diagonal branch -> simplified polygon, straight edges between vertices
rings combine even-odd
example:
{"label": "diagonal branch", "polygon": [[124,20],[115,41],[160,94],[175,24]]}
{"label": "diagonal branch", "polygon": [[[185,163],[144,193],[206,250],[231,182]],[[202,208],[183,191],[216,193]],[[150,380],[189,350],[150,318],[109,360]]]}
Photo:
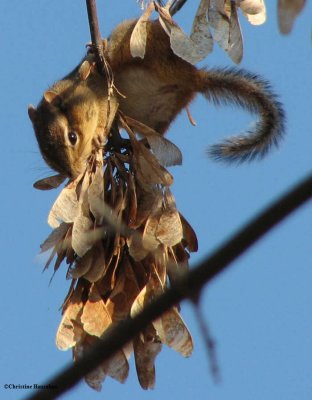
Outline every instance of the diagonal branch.
{"label": "diagonal branch", "polygon": [[37,391],[26,400],[53,400],[75,385],[86,375],[121,348],[149,324],[174,305],[185,299],[191,299],[196,298],[204,286],[228,267],[236,259],[273,227],[312,197],[312,174],[262,212],[242,228],[225,243],[215,250],[212,255],[204,260],[196,267],[176,280],[173,286],[165,291],[162,295],[150,304],[139,314],[133,318],[128,318],[105,332],[102,342],[91,350],[88,354],[50,380],[46,385],[54,385],[55,389]]}
{"label": "diagonal branch", "polygon": [[178,12],[185,4],[187,0],[175,0],[171,6],[170,9],[170,13],[172,16]]}

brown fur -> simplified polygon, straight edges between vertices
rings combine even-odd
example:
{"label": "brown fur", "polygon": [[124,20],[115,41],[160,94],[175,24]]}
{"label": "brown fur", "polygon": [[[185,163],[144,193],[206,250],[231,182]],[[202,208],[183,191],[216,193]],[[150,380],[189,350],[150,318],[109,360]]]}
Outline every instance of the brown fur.
{"label": "brown fur", "polygon": [[[254,130],[245,135],[227,139],[224,143],[212,147],[211,153],[215,158],[238,162],[264,155],[272,144],[276,144],[283,133],[283,112],[280,104],[270,90],[268,83],[254,75],[241,70],[200,70],[175,55],[171,50],[169,38],[157,21],[147,21],[147,45],[144,59],[133,58],[130,53],[130,37],[136,20],[124,22],[116,27],[106,44],[106,56],[113,72],[114,83],[121,95],[117,95],[120,109],[125,114],[142,122],[163,135],[181,110],[191,102],[197,93],[201,93],[217,104],[231,102],[259,115],[260,119]],[[79,65],[75,70],[48,90],[52,95],[46,94],[36,110],[30,106],[29,114],[34,126],[40,149],[45,160],[51,167],[65,175],[74,177],[83,171],[87,158],[91,153],[96,139],[103,134],[107,116],[107,81],[94,70],[84,80],[78,75]],[[79,139],[74,147],[68,142],[67,135],[71,130],[78,134]]]}

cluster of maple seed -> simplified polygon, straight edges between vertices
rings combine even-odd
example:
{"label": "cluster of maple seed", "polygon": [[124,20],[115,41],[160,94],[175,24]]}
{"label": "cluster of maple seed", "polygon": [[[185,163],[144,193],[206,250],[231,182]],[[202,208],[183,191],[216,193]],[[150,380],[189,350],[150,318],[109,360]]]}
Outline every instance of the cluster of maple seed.
{"label": "cluster of maple seed", "polygon": [[[144,32],[144,23],[149,17],[155,6],[159,15],[159,21],[170,38],[171,47],[174,53],[194,65],[205,58],[212,51],[214,42],[218,43],[221,48],[226,51],[233,62],[238,63],[242,60],[243,54],[243,38],[239,18],[238,10],[240,10],[249,23],[253,25],[260,25],[264,23],[267,17],[265,1],[261,0],[200,0],[194,19],[190,36],[186,35],[177,24],[173,21],[169,12],[171,1],[167,1],[167,5],[163,7],[158,6],[156,2],[141,0],[142,9],[145,3],[148,4],[145,12],[140,19],[133,33],[133,43],[138,44],[143,48],[142,32]],[[284,34],[288,34],[292,30],[295,20],[306,4],[306,0],[278,0],[277,9],[279,31]],[[142,50],[132,54],[137,56],[141,56]],[[138,36],[138,40],[134,40],[134,36]]]}
{"label": "cluster of maple seed", "polygon": [[[101,338],[107,328],[130,315],[134,315],[156,296],[163,292],[169,281],[188,267],[189,252],[197,250],[197,240],[194,231],[182,215],[177,211],[174,199],[169,187],[174,179],[155,156],[161,150],[162,161],[171,164],[180,162],[180,153],[176,146],[147,127],[132,119],[118,115],[119,125],[123,126],[129,135],[129,145],[113,146],[108,142],[106,148],[111,148],[103,155],[103,150],[98,150],[90,159],[85,172],[69,183],[61,192],[50,212],[48,222],[55,229],[41,247],[42,252],[53,249],[48,264],[56,254],[54,269],[58,269],[64,259],[69,266],[67,275],[72,281],[69,292],[63,304],[63,317],[57,332],[56,343],[61,350],[73,349],[74,360],[80,357]],[[93,389],[100,390],[102,382],[107,375],[123,383],[128,375],[128,359],[133,350],[139,382],[144,389],[154,387],[155,377],[154,361],[163,343],[173,348],[184,356],[190,356],[193,346],[191,336],[180,315],[177,307],[173,307],[126,346],[84,379]],[[134,128],[145,137],[138,141],[133,130]]]}

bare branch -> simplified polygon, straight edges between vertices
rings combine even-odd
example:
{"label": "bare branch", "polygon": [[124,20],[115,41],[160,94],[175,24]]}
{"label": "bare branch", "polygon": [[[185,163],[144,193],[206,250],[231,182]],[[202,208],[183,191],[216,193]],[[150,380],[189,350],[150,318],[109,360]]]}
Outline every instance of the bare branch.
{"label": "bare branch", "polygon": [[171,6],[169,10],[171,15],[173,16],[175,14],[184,6],[187,0],[175,0]]}
{"label": "bare branch", "polygon": [[202,306],[200,299],[194,302],[194,307],[195,313],[204,342],[207,350],[210,370],[210,372],[216,383],[221,381],[220,369],[218,364],[216,346],[215,341],[211,335],[209,326],[206,320],[202,310]]}
{"label": "bare branch", "polygon": [[[89,25],[93,51],[95,55],[97,67],[99,72],[106,76],[108,81],[109,94],[111,93],[111,89],[113,86],[113,78],[111,69],[105,58],[104,53],[103,42],[100,31],[97,13],[96,0],[86,0],[87,11],[88,15]],[[109,114],[109,108],[108,111]]]}
{"label": "bare branch", "polygon": [[98,21],[96,5],[96,0],[86,0],[86,4],[87,8],[89,24],[92,44],[93,44],[96,58],[97,60],[97,65],[100,71],[102,70],[103,66],[104,56],[101,35]]}
{"label": "bare branch", "polygon": [[95,347],[85,356],[50,380],[47,384],[55,386],[55,389],[38,391],[26,400],[50,400],[54,399],[75,385],[81,379],[128,342],[154,320],[174,305],[187,298],[196,298],[204,285],[225,270],[229,264],[241,255],[267,232],[296,209],[312,197],[312,174],[290,191],[276,201],[235,234],[225,244],[220,246],[212,255],[208,257],[195,268],[177,279],[174,284],[140,313],[132,319],[128,318],[106,331],[100,344]]}

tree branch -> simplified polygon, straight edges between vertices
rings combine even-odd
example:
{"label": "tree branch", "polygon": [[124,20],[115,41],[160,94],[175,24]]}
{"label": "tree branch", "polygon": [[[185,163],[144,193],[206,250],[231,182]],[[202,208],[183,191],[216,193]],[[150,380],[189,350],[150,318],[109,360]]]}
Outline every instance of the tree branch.
{"label": "tree branch", "polygon": [[171,6],[169,10],[169,11],[172,16],[178,12],[185,4],[187,0],[175,0]]}
{"label": "tree branch", "polygon": [[96,346],[85,356],[58,374],[47,383],[56,387],[56,389],[38,391],[26,400],[50,400],[54,399],[75,385],[81,379],[122,347],[154,320],[159,317],[167,310],[184,299],[196,298],[204,286],[228,267],[230,263],[236,259],[273,227],[300,206],[312,197],[312,174],[275,202],[252,220],[215,251],[195,268],[177,279],[171,288],[167,289],[163,294],[150,304],[139,314],[132,319],[128,318],[106,331],[100,344]]}
{"label": "tree branch", "polygon": [[96,0],[86,0],[86,3],[89,23],[91,38],[92,43],[97,61],[97,65],[100,71],[103,67],[104,54],[103,51],[102,40],[98,21],[96,5]]}
{"label": "tree branch", "polygon": [[112,74],[109,66],[105,59],[104,53],[103,42],[100,31],[99,26],[96,4],[96,0],[86,0],[87,11],[88,15],[89,25],[91,38],[93,51],[95,55],[96,63],[99,72],[106,76],[108,80],[108,86],[110,87],[112,84]]}

